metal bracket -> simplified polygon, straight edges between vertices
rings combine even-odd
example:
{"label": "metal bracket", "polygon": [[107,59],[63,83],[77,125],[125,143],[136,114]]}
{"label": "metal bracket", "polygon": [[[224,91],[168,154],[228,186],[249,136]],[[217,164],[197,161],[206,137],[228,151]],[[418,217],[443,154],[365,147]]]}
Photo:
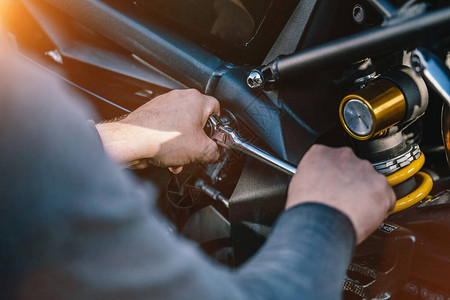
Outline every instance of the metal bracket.
{"label": "metal bracket", "polygon": [[426,49],[416,49],[412,52],[411,59],[411,63],[412,67],[417,74],[423,77],[428,84],[440,95],[448,106],[450,106],[450,71],[440,59],[430,51]]}

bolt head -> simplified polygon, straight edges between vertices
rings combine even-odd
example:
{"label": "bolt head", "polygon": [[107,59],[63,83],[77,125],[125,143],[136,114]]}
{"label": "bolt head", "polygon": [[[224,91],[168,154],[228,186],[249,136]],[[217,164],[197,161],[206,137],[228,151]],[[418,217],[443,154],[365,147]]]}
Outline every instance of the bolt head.
{"label": "bolt head", "polygon": [[423,68],[421,60],[417,55],[413,54],[411,58],[411,66],[416,73],[420,74],[422,72]]}
{"label": "bolt head", "polygon": [[356,4],[353,8],[352,14],[353,18],[356,23],[361,24],[363,23],[366,17],[365,15],[365,11],[364,7],[358,4]]}
{"label": "bolt head", "polygon": [[249,75],[247,79],[247,83],[250,88],[255,89],[259,89],[264,87],[264,80],[262,75],[260,71],[256,70],[252,70]]}

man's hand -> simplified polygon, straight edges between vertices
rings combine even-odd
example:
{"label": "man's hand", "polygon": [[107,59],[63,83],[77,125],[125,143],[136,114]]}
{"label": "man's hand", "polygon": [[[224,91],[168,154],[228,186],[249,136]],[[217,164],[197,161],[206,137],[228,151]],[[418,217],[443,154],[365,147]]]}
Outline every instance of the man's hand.
{"label": "man's hand", "polygon": [[301,203],[310,202],[318,202],[335,208],[348,216],[354,226],[357,236],[357,243],[361,242],[378,227],[395,204],[395,195],[384,176],[376,172],[373,167],[368,161],[357,158],[350,148],[339,148],[335,149],[320,145],[314,145],[305,155],[299,165],[298,169],[289,186],[286,209]]}
{"label": "man's hand", "polygon": [[207,163],[216,161],[219,157],[219,149],[215,142],[208,137],[203,130],[208,118],[212,114],[219,114],[220,108],[219,103],[215,98],[204,95],[195,90],[175,90],[155,98],[139,108],[122,120],[110,123],[98,124],[97,127],[107,153],[117,161],[121,163],[125,163],[144,159],[148,159],[154,165],[164,167],[185,165],[195,161]]}

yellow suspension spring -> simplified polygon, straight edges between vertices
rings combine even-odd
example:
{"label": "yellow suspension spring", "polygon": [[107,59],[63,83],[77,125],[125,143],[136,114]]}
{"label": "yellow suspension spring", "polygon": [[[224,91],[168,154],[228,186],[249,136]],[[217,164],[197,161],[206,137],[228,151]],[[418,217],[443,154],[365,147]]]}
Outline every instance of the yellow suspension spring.
{"label": "yellow suspension spring", "polygon": [[420,157],[412,162],[407,166],[392,174],[387,177],[388,182],[393,187],[416,175],[416,179],[420,179],[420,185],[414,191],[402,198],[397,200],[394,209],[391,214],[397,213],[406,209],[416,204],[424,199],[430,192],[433,186],[433,182],[431,177],[427,174],[423,172],[419,172],[423,165],[425,161],[425,157],[423,153],[421,153]]}

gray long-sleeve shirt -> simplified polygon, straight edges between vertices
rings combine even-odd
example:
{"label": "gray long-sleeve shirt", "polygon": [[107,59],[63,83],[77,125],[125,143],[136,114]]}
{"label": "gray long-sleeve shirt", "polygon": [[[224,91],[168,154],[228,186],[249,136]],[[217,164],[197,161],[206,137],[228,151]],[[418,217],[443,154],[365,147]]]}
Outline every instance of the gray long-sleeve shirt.
{"label": "gray long-sleeve shirt", "polygon": [[229,270],[212,262],[189,241],[169,235],[159,221],[161,217],[154,204],[155,192],[151,185],[145,185],[111,161],[105,154],[98,139],[85,124],[89,110],[57,82],[33,67],[0,54],[0,295],[2,299],[278,299],[340,299],[342,283],[355,241],[354,230],[348,218],[333,208],[313,203],[296,206],[281,215],[264,247],[249,261],[237,270]]}

